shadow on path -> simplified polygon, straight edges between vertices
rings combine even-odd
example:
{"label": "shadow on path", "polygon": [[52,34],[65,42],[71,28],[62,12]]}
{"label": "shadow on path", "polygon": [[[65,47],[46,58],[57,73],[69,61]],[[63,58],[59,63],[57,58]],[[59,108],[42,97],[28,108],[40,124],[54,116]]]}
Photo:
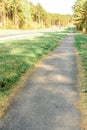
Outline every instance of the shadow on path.
{"label": "shadow on path", "polygon": [[76,86],[77,80],[77,71],[76,58],[73,45],[73,34],[71,33],[61,42],[60,47],[59,47],[54,51],[52,55],[48,57],[43,61],[35,72],[30,76],[28,81],[26,82],[25,86],[19,93],[15,98],[15,99],[11,105],[10,109],[4,118],[0,123],[1,124],[1,128],[0,130],[80,130],[79,117],[79,112],[75,107],[76,102],[78,98],[77,95],[77,90]]}

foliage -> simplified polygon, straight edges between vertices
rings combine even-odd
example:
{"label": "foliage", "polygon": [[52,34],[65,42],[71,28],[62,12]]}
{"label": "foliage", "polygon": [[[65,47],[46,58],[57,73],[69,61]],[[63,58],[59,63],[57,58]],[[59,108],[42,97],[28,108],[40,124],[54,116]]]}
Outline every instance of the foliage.
{"label": "foliage", "polygon": [[77,0],[73,8],[74,12],[74,20],[78,30],[80,30],[86,33],[87,33],[87,0]]}
{"label": "foliage", "polygon": [[[5,6],[4,13],[2,11],[2,15],[1,15],[2,19],[1,22],[3,23],[1,27],[9,29],[35,29],[49,27],[56,25],[54,26],[66,26],[70,20],[72,16],[70,15],[66,15],[54,14],[46,12],[44,8],[38,3],[37,5],[32,4],[34,3],[29,2],[26,0],[1,0],[0,3],[4,3],[4,8]],[[3,18],[2,16],[3,15]]]}
{"label": "foliage", "polygon": [[84,72],[84,78],[83,76],[81,80],[83,81],[82,82],[82,90],[83,88],[84,92],[87,92],[87,36],[83,34],[78,34],[80,33],[76,34],[75,35],[75,45],[77,49],[81,59],[83,72]]}

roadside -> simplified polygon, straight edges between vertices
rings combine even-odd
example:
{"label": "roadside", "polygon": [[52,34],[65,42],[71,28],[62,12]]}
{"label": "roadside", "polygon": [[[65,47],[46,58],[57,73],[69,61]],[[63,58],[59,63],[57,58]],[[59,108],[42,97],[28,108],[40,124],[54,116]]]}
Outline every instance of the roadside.
{"label": "roadside", "polygon": [[[65,37],[66,33],[60,32],[61,33],[55,32],[49,32],[51,33],[46,32],[45,31],[43,35],[43,30],[41,34],[41,35],[38,36],[37,37],[38,33],[34,35],[31,37],[28,36],[27,38],[25,37],[18,39],[17,38],[13,40],[8,38],[8,40],[2,41],[1,40],[0,47],[0,118],[4,113],[4,111],[6,111],[10,101],[14,94],[17,92],[18,88],[21,88],[18,86],[22,86],[23,83],[24,82],[20,83],[20,78],[22,78],[22,81],[24,81],[24,79],[30,72],[31,74],[32,69],[36,66],[36,64],[54,49],[58,46],[61,39]],[[28,72],[29,70],[29,73],[27,74],[24,73]]]}
{"label": "roadside", "polygon": [[82,64],[80,59],[79,58],[77,53],[77,57],[78,69],[78,73],[79,71],[78,76],[78,80],[79,92],[79,96],[78,109],[80,110],[81,116],[81,130],[87,130],[87,93],[83,92],[83,87],[84,81],[83,80],[85,77],[84,72],[82,68]]}
{"label": "roadside", "polygon": [[15,38],[19,39],[23,39],[31,37],[38,36],[42,35],[47,32],[49,33],[50,31],[50,33],[55,32],[60,32],[65,30],[67,28],[62,28],[62,26],[59,30],[59,28],[51,28],[43,29],[39,30],[41,29],[37,30],[24,30],[26,31],[22,30],[0,30],[0,41],[3,41],[11,39],[15,39]]}
{"label": "roadside", "polygon": [[79,72],[78,77],[79,95],[80,97],[78,104],[78,108],[80,109],[81,113],[81,129],[83,130],[87,130],[87,35],[80,33],[76,31],[74,35],[75,39],[75,45],[77,53],[77,58],[78,72]]}
{"label": "roadside", "polygon": [[37,70],[28,78],[25,84],[25,87],[17,94],[8,111],[5,117],[1,120],[0,125],[2,126],[0,126],[2,130],[18,130],[16,129],[25,130],[53,130],[80,130],[80,119],[79,121],[80,115],[78,109],[77,109],[75,104],[76,104],[78,100],[77,81],[77,71],[76,56],[73,45],[74,39],[73,40],[73,35],[71,32],[65,39],[61,41],[60,47],[54,50],[52,54],[46,58],[44,60],[39,66]]}

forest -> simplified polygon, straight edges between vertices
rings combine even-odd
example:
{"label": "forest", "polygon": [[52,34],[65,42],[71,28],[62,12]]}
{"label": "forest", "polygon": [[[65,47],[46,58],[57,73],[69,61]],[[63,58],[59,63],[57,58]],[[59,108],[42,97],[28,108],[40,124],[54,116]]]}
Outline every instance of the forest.
{"label": "forest", "polygon": [[77,29],[84,32],[85,33],[87,33],[87,0],[77,0],[74,6],[73,5],[74,14],[73,19],[74,17],[74,24],[76,25]]}
{"label": "forest", "polygon": [[66,26],[71,20],[72,15],[66,14],[68,15],[55,14],[47,12],[45,10],[41,5],[40,3],[37,3],[37,5],[35,5],[31,2],[30,2],[27,0],[0,0],[0,28],[3,29],[29,29],[27,30],[35,29],[48,28],[54,26],[60,27],[62,26]]}

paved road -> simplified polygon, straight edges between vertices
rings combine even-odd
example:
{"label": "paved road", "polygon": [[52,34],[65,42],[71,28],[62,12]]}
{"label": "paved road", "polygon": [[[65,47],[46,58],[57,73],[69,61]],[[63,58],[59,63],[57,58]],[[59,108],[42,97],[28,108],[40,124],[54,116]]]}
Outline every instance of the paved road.
{"label": "paved road", "polygon": [[[43,35],[44,32],[42,31],[28,31],[27,33],[27,30],[24,34],[24,32],[20,33],[16,33],[16,32],[13,34],[0,34],[0,41],[5,41],[15,39],[23,39],[31,37]],[[46,31],[45,30],[45,32],[46,32]]]}
{"label": "paved road", "polygon": [[49,56],[42,62],[38,68],[29,78],[26,82],[25,86],[18,94],[11,105],[9,110],[6,115],[0,122],[0,130],[80,130],[80,125],[79,118],[80,114],[78,110],[76,109],[75,105],[78,99],[77,92],[76,84],[77,80],[77,71],[76,58],[74,49],[73,44],[73,34],[71,33],[61,42],[60,47],[59,47]]}
{"label": "paved road", "polygon": [[34,30],[24,30],[26,31],[20,30],[12,30],[14,31],[10,30],[11,31],[7,30],[3,30],[1,31],[0,29],[0,41],[10,40],[18,38],[16,39],[23,39],[36,36],[43,35],[43,33],[50,32],[59,32],[64,31],[64,28],[59,29],[57,28],[52,28],[54,29],[50,28],[48,29]]}

